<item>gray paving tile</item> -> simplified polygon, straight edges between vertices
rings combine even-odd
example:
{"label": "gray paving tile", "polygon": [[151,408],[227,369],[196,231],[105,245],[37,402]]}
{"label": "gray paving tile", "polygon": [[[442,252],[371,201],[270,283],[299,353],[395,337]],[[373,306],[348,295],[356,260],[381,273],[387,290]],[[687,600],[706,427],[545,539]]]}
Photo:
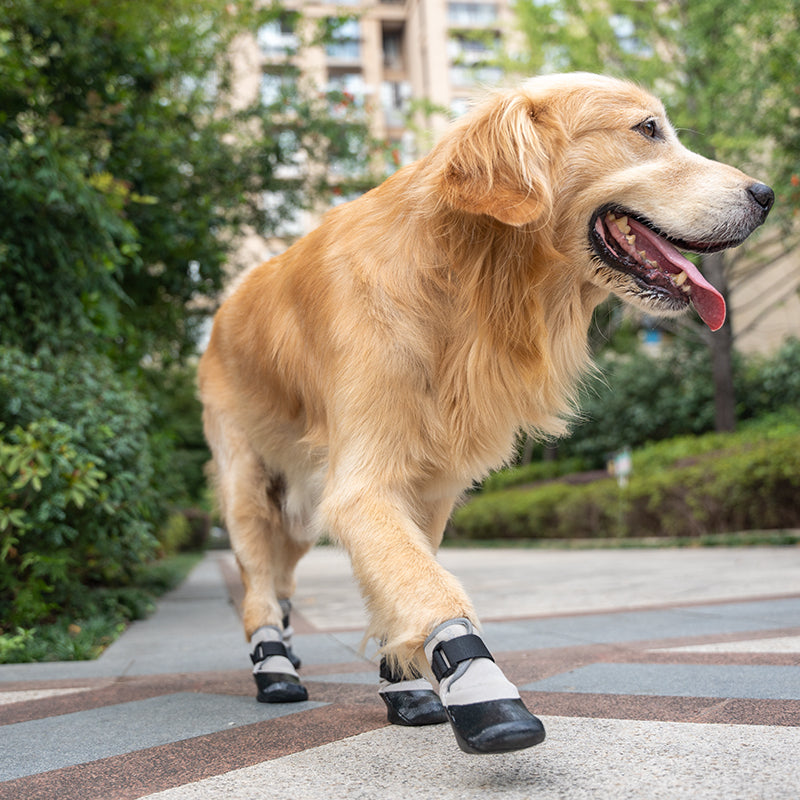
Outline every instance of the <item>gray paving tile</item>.
{"label": "gray paving tile", "polygon": [[254,703],[251,698],[193,693],[179,693],[35,720],[0,727],[0,782],[169,743],[297,713],[324,705],[318,702],[273,705]]}
{"label": "gray paving tile", "polygon": [[315,675],[304,677],[304,683],[316,682],[357,684],[374,686],[377,692],[379,681],[377,668],[376,670],[368,672],[344,673]]}
{"label": "gray paving tile", "polygon": [[795,800],[800,784],[800,729],[741,725],[707,725],[645,721],[543,717],[548,734],[544,743],[531,750],[479,757],[463,754],[456,746],[448,725],[408,728],[391,726],[150,795],[146,800],[258,800],[275,796],[275,786],[293,800],[356,800],[432,798],[436,800],[660,800]]}
{"label": "gray paving tile", "polygon": [[522,689],[537,691],[662,696],[736,698],[800,700],[800,668],[789,666],[654,664],[634,664],[598,663],[523,685]]}
{"label": "gray paving tile", "polygon": [[542,619],[533,619],[485,623],[484,629],[489,646],[497,651],[520,650],[565,646],[572,644],[606,644],[669,638],[676,638],[774,630],[800,625],[800,598],[785,600],[699,606],[687,608],[606,613]]}
{"label": "gray paving tile", "polygon": [[[354,634],[343,638],[341,634],[324,634],[317,634],[293,635],[292,646],[297,655],[307,664],[328,664],[347,663],[355,661],[365,660],[365,667],[369,663],[357,650],[363,637],[363,633]],[[366,651],[369,655],[374,649],[368,646]]]}
{"label": "gray paving tile", "polygon": [[[761,627],[767,628],[800,626],[800,598],[785,598],[783,599],[691,606],[690,613],[720,618],[734,618],[743,622],[750,622]],[[800,591],[800,575],[798,573],[797,590]]]}

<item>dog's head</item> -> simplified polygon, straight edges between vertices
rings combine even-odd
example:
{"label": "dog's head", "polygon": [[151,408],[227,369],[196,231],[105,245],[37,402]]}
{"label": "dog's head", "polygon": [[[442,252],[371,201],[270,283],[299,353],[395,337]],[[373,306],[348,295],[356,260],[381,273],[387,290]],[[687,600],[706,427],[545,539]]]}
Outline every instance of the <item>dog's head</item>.
{"label": "dog's head", "polygon": [[680,250],[708,253],[738,245],[765,220],[774,200],[772,190],[732,167],[699,156],[682,146],[659,100],[633,84],[601,76],[580,73],[533,78],[517,90],[496,93],[464,119],[437,147],[439,193],[450,207],[473,214],[487,214],[512,227],[528,225],[544,234],[586,282],[610,291],[646,311],[662,315],[683,312],[691,302],[712,331],[721,327],[725,316],[724,300]]}

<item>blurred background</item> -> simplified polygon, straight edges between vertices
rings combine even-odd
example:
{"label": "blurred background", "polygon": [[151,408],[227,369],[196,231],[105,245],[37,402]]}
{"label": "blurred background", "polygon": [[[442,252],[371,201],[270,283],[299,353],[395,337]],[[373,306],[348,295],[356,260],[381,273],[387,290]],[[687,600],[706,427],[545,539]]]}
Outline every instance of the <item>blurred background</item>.
{"label": "blurred background", "polygon": [[713,335],[694,317],[665,323],[609,301],[597,311],[590,342],[604,377],[584,386],[581,418],[562,442],[537,442],[521,434],[516,462],[475,488],[450,525],[445,543],[694,544],[798,542],[800,473],[800,125],[800,10],[794,0],[734,4],[723,0],[459,0],[375,0],[349,3],[153,0],[0,0],[0,636],[0,662],[93,657],[190,569],[205,546],[226,544],[202,472],[207,461],[193,371],[224,289],[241,270],[280,252],[318,223],[323,210],[357,196],[429,150],[442,130],[488,88],[540,73],[578,69],[608,73],[640,82],[661,97],[684,143],[704,155],[734,164],[776,189],[777,202],[767,224],[740,249],[698,258],[701,268],[728,299],[729,318]]}

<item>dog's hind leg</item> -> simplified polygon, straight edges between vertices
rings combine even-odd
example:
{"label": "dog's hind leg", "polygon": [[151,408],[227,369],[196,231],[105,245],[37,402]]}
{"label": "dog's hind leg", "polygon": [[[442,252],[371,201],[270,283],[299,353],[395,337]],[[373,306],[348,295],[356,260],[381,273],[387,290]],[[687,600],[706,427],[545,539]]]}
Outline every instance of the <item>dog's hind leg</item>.
{"label": "dog's hind leg", "polygon": [[287,650],[287,656],[297,670],[301,665],[301,661],[292,648],[292,639],[294,631],[291,623],[292,597],[296,589],[295,570],[298,562],[311,548],[313,540],[308,534],[308,521],[305,516],[290,518],[287,513],[284,481],[273,481],[270,499],[281,509],[283,526],[280,530],[276,529],[275,534],[271,539],[271,552],[275,581],[275,589],[282,614],[282,638]]}
{"label": "dog's hind leg", "polygon": [[[217,487],[221,508],[245,589],[242,611],[244,630],[252,649],[253,674],[258,689],[257,698],[260,702],[295,702],[307,699],[307,690],[301,683],[284,638],[284,621],[286,609],[281,607],[279,596],[288,601],[288,591],[293,588],[294,566],[307,548],[293,545],[285,529],[281,503],[283,492],[281,476],[270,473],[243,437],[227,431],[227,436],[208,437],[215,453]],[[210,426],[207,414],[207,431]]]}

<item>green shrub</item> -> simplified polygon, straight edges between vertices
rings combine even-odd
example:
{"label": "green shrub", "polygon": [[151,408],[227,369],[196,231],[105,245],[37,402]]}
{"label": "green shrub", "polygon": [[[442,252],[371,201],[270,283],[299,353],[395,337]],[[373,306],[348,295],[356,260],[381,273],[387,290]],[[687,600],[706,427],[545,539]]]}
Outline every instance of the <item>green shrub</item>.
{"label": "green shrub", "polygon": [[143,618],[153,611],[156,597],[178,585],[202,556],[198,552],[165,558],[137,567],[134,571],[133,586],[85,588],[79,610],[74,608],[50,622],[44,622],[30,628],[16,627],[0,634],[0,663],[21,663],[35,661],[94,659],[119,636],[129,621]]}
{"label": "green shrub", "polygon": [[573,473],[579,472],[585,468],[585,462],[579,458],[564,459],[545,461],[539,461],[493,473],[484,481],[482,487],[484,491],[496,491],[505,488],[555,479]]}
{"label": "green shrub", "polygon": [[[570,436],[558,442],[558,454],[563,459],[581,458],[587,467],[601,468],[609,455],[625,446],[634,447],[679,436],[697,436],[714,430],[714,391],[709,352],[704,345],[677,341],[666,346],[661,356],[655,357],[641,350],[623,354],[608,351],[597,359],[602,378],[589,378],[580,398],[581,417],[575,424]],[[800,339],[787,339],[774,355],[744,357],[737,355],[734,361],[734,377],[738,418],[743,421],[752,420],[788,407],[800,408]]]}
{"label": "green shrub", "polygon": [[560,456],[583,458],[589,466],[599,468],[604,466],[608,456],[625,446],[640,447],[646,443],[685,434],[701,434],[712,429],[714,424],[714,393],[708,348],[676,341],[657,358],[643,351],[622,355],[612,352],[601,355],[598,359],[601,378],[589,378],[579,403],[581,416],[569,438],[558,443]]}
{"label": "green shrub", "polygon": [[159,528],[157,537],[164,555],[173,555],[177,553],[185,547],[189,540],[191,535],[191,529],[189,521],[186,516],[179,512],[173,512],[169,516],[165,523]]}
{"label": "green shrub", "polygon": [[156,553],[154,522],[162,513],[148,434],[150,406],[98,356],[28,356],[14,349],[0,348],[0,531],[0,619],[5,628],[28,627],[56,613],[79,608],[87,586],[129,583],[134,568]]}
{"label": "green shrub", "polygon": [[660,454],[645,453],[640,462],[650,466],[634,471],[628,487],[622,490],[612,478],[575,487],[560,482],[526,490],[514,489],[479,494],[454,514],[448,536],[461,539],[641,537],[656,536],[699,536],[730,531],[800,526],[800,429],[790,422],[763,437],[757,425],[755,435],[736,434],[728,440],[720,434],[702,438],[691,456],[686,441],[659,445]]}
{"label": "green shrub", "polygon": [[736,387],[739,413],[741,418],[754,417],[777,411],[785,407],[800,408],[800,338],[787,338],[775,354],[768,357],[756,356],[747,360],[740,372]]}

